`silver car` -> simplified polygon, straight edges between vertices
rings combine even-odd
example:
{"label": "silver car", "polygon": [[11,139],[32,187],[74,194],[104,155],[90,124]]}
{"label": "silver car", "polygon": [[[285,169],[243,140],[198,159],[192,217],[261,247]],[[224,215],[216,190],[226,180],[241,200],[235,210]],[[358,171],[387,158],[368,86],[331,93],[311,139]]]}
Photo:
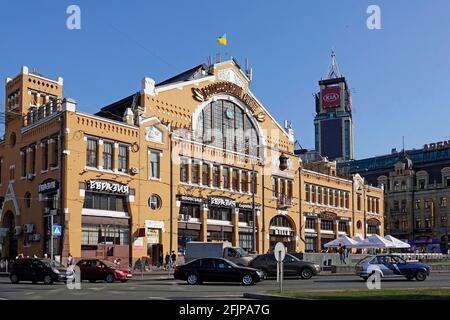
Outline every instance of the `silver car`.
{"label": "silver car", "polygon": [[357,275],[366,280],[373,274],[377,273],[382,277],[404,277],[409,280],[415,279],[419,281],[424,281],[429,276],[430,268],[427,264],[409,263],[399,256],[392,254],[380,254],[378,255],[365,257],[356,264],[355,271]]}

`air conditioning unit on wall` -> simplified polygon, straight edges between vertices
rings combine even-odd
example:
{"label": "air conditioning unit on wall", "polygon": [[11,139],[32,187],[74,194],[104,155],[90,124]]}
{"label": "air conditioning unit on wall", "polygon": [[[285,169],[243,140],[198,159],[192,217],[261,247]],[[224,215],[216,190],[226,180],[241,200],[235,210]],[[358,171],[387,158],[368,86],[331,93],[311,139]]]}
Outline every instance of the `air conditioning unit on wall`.
{"label": "air conditioning unit on wall", "polygon": [[14,232],[15,235],[18,236],[22,234],[22,227],[20,226],[16,226]]}
{"label": "air conditioning unit on wall", "polygon": [[34,225],[32,224],[25,224],[23,227],[23,229],[24,233],[29,234],[33,233],[34,229]]}

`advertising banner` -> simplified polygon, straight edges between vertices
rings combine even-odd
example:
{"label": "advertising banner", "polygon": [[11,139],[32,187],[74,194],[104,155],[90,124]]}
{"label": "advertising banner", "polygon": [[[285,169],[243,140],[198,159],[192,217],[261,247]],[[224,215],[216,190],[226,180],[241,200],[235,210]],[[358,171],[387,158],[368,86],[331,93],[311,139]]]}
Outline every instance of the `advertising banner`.
{"label": "advertising banner", "polygon": [[336,108],[340,106],[340,88],[338,87],[330,87],[322,90],[321,94],[322,104],[323,109],[332,108]]}

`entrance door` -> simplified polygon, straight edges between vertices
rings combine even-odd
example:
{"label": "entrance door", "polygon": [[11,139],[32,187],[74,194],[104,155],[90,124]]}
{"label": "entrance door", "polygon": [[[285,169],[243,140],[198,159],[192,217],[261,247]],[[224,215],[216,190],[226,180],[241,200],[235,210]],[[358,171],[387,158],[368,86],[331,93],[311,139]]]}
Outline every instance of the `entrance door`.
{"label": "entrance door", "polygon": [[15,224],[14,215],[11,211],[7,211],[5,215],[5,227],[9,230],[7,236],[3,245],[5,249],[3,252],[10,258],[13,259],[18,255],[18,241],[15,235]]}
{"label": "entrance door", "polygon": [[162,244],[153,244],[149,243],[148,245],[147,243],[147,255],[148,255],[150,259],[150,263],[155,266],[161,266],[163,263],[163,248]]}

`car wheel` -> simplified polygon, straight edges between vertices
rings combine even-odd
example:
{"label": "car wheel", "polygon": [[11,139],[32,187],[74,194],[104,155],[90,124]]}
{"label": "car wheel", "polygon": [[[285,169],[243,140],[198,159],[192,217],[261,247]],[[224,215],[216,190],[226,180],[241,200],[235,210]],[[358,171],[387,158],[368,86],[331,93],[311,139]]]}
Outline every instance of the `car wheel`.
{"label": "car wheel", "polygon": [[300,277],[303,279],[310,279],[313,275],[313,273],[311,269],[307,268],[303,268],[300,272]]}
{"label": "car wheel", "polygon": [[199,283],[199,281],[197,275],[193,274],[189,274],[187,278],[187,283],[190,285],[194,285],[198,283]]}
{"label": "car wheel", "polygon": [[417,281],[424,281],[427,277],[427,275],[425,271],[420,270],[416,273],[415,277]]}
{"label": "car wheel", "polygon": [[51,276],[47,275],[44,277],[44,284],[49,285],[53,283],[53,278],[52,280]]}
{"label": "car wheel", "polygon": [[10,276],[10,280],[12,284],[16,284],[20,282],[18,281],[20,281],[18,276],[15,274],[14,274]]}
{"label": "car wheel", "polygon": [[247,286],[250,285],[251,285],[255,282],[254,281],[252,276],[247,274],[248,275],[244,275],[242,279],[242,283]]}
{"label": "car wheel", "polygon": [[108,273],[105,279],[107,283],[113,283],[115,279],[113,274],[110,273],[109,275]]}

